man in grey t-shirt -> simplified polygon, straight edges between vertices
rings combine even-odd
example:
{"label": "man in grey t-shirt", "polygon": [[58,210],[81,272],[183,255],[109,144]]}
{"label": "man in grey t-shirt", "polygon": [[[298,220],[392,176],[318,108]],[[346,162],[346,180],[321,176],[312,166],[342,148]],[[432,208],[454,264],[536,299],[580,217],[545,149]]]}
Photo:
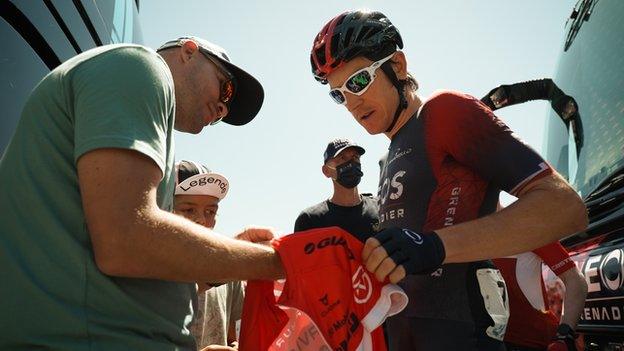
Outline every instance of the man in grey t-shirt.
{"label": "man in grey t-shirt", "polygon": [[[70,59],[48,74],[36,87],[26,103],[16,130],[0,162],[0,234],[0,264],[3,280],[0,291],[0,350],[58,349],[67,350],[195,350],[195,343],[187,328],[192,318],[191,301],[195,294],[195,282],[278,278],[284,274],[279,258],[272,248],[216,235],[210,230],[172,213],[174,152],[173,129],[193,134],[220,120],[233,125],[245,124],[254,118],[262,105],[263,89],[256,79],[232,63],[223,49],[200,38],[184,37],[167,43],[157,51],[140,45],[118,44],[95,48]],[[273,234],[268,230],[241,234],[252,240],[265,240]]]}

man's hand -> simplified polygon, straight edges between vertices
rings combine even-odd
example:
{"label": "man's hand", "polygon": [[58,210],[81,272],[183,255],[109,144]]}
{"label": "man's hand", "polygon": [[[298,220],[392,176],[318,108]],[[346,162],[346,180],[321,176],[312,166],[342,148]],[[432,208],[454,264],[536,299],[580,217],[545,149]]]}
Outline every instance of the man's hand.
{"label": "man's hand", "polygon": [[363,261],[367,269],[374,274],[377,280],[382,282],[388,279],[392,283],[396,283],[403,279],[407,274],[424,274],[434,271],[443,263],[445,256],[445,250],[442,242],[436,233],[419,234],[407,229],[391,228],[382,231],[366,241],[362,254]]}
{"label": "man's hand", "polygon": [[255,243],[264,243],[268,242],[273,239],[276,235],[276,231],[273,227],[252,226],[248,226],[240,233],[235,236],[235,239],[248,241]]}

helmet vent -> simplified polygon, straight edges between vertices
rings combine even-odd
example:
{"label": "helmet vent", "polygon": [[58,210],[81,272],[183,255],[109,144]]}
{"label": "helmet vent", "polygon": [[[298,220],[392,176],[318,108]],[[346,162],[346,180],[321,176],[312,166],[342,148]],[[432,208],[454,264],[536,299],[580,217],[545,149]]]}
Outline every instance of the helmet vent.
{"label": "helmet vent", "polygon": [[351,38],[353,34],[354,28],[349,28],[346,33],[344,38],[343,43],[349,43],[351,42]]}
{"label": "helmet vent", "polygon": [[319,65],[321,65],[321,66],[326,64],[325,49],[325,45],[320,46],[315,52],[315,55],[318,61]]}
{"label": "helmet vent", "polygon": [[364,42],[366,39],[370,38],[375,31],[373,28],[369,27],[367,28],[362,28],[362,30],[360,30],[355,40],[355,42],[360,43]]}
{"label": "helmet vent", "polygon": [[[332,50],[333,51],[340,47],[340,33],[337,33],[332,36],[331,41],[330,47]],[[335,55],[337,56],[334,56],[334,60],[336,60],[339,55]]]}
{"label": "helmet vent", "polygon": [[336,23],[335,25],[336,27],[340,26],[343,22],[346,16],[342,16]]}

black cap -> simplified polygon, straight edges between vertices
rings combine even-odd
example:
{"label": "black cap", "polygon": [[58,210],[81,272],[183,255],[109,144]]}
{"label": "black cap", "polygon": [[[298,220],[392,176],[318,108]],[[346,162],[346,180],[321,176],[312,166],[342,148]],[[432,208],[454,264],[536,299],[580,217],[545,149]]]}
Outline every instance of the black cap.
{"label": "black cap", "polygon": [[342,138],[338,138],[329,142],[326,149],[324,153],[324,164],[330,159],[337,156],[342,151],[350,147],[354,147],[360,155],[365,154],[365,149],[358,145],[354,142],[349,139]]}
{"label": "black cap", "polygon": [[190,36],[186,36],[167,42],[156,50],[159,51],[174,47],[182,46],[185,41],[191,40],[196,42],[199,46],[207,51],[222,64],[235,77],[236,83],[236,91],[227,115],[223,122],[233,125],[243,125],[251,121],[258,113],[263,103],[264,97],[264,91],[262,85],[251,75],[231,62],[229,56],[223,48],[206,40],[196,37]]}

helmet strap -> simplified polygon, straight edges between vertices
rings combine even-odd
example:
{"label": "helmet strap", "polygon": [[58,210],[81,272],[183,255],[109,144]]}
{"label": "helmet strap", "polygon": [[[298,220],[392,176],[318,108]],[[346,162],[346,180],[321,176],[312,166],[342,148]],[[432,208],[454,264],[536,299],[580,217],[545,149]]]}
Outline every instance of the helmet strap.
{"label": "helmet strap", "polygon": [[396,74],[391,66],[390,61],[385,61],[380,68],[381,68],[391,81],[397,90],[399,97],[399,103],[396,109],[392,122],[388,128],[385,132],[387,133],[391,131],[395,126],[402,111],[407,108],[408,105],[404,90],[407,80],[399,80]]}

